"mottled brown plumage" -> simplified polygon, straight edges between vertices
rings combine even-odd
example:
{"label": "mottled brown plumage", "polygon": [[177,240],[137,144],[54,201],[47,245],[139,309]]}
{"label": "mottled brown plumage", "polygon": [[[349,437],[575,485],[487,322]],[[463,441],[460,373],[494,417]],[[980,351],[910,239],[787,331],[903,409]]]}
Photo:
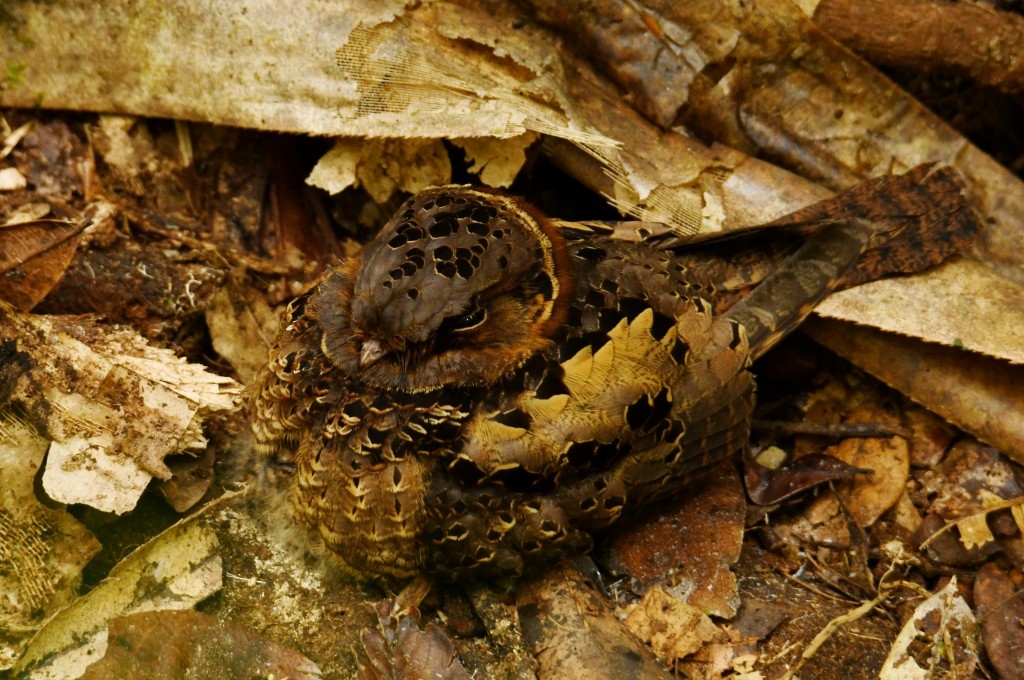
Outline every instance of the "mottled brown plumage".
{"label": "mottled brown plumage", "polygon": [[[736,241],[702,246],[691,252],[667,237],[632,243],[593,227],[559,228],[516,199],[458,185],[428,189],[410,199],[358,256],[329,272],[314,292],[293,301],[267,364],[253,385],[251,409],[260,475],[287,492],[298,522],[316,532],[347,569],[372,576],[401,579],[423,571],[443,576],[515,573],[591,547],[592,534],[645,504],[676,494],[700,471],[740,450],[748,436],[755,384],[747,367],[837,285],[935,263],[961,246],[975,227],[954,174],[924,170],[902,182],[945,199],[943,207],[897,215],[871,214],[797,228],[765,248]],[[888,267],[863,254],[919,228],[928,239],[928,225],[960,230],[921,260]]]}

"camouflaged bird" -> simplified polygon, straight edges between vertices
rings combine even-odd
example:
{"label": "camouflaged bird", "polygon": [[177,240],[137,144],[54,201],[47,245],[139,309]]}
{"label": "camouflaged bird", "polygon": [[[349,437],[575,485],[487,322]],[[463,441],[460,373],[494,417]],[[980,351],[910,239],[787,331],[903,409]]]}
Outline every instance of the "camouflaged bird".
{"label": "camouflaged bird", "polygon": [[[316,289],[291,303],[280,334],[252,388],[251,411],[260,476],[286,491],[298,522],[313,530],[347,570],[368,576],[401,579],[423,572],[449,578],[465,574],[512,574],[591,547],[592,535],[643,505],[677,494],[696,474],[742,449],[748,437],[755,390],[749,364],[798,323],[834,288],[896,271],[912,271],[934,264],[967,243],[976,226],[954,171],[919,168],[904,176],[875,179],[848,195],[800,212],[789,221],[805,225],[753,235],[753,246],[731,238],[690,249],[670,236],[629,241],[590,227],[562,228],[516,198],[462,186],[431,187],[410,198],[361,253],[328,272]],[[840,205],[844,219],[830,219]]]}

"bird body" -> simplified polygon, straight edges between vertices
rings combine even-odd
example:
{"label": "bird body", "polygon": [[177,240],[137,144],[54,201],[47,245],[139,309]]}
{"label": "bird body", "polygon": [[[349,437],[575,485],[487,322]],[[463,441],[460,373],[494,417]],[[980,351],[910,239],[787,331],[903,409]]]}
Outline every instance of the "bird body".
{"label": "bird body", "polygon": [[757,285],[740,275],[741,295],[719,260],[679,252],[665,244],[623,241],[608,235],[575,238],[517,199],[466,187],[431,187],[411,198],[359,255],[330,271],[315,290],[290,304],[283,329],[253,386],[251,404],[256,456],[272,485],[285,489],[297,521],[312,530],[345,568],[361,575],[400,579],[426,572],[449,578],[465,574],[512,574],[591,547],[592,534],[643,505],[674,495],[705,468],[732,455],[747,442],[755,385],[747,366],[804,317],[844,276],[879,236],[878,226],[856,217],[819,229]]}

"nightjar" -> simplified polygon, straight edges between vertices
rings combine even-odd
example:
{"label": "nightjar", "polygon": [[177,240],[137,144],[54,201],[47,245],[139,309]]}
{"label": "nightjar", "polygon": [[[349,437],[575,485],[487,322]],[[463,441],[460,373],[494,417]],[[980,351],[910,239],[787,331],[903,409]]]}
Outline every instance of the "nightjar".
{"label": "nightjar", "polygon": [[372,577],[400,579],[424,572],[443,577],[512,574],[591,547],[592,535],[643,505],[678,494],[702,470],[742,449],[748,437],[755,390],[749,364],[798,324],[829,291],[888,273],[925,268],[961,248],[977,227],[953,170],[918,168],[907,175],[872,180],[850,194],[794,214],[791,226],[689,247],[671,235],[620,239],[614,229],[557,224],[516,198],[465,186],[431,187],[410,198],[360,253],[328,272],[313,291],[291,302],[268,361],[252,385],[250,406],[260,478],[286,491],[297,522],[314,532],[347,570]]}

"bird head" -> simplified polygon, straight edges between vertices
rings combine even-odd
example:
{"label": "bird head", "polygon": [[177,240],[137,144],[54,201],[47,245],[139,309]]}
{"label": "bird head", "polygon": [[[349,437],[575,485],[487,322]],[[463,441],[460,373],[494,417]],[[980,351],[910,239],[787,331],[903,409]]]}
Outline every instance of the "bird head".
{"label": "bird head", "polygon": [[490,385],[551,344],[551,337],[564,320],[573,292],[571,267],[561,234],[541,213],[518,199],[466,186],[440,186],[421,191],[407,201],[358,255],[329,273],[314,296],[314,304],[323,332],[323,350],[333,363],[354,378],[376,387],[419,392],[450,386]]}

